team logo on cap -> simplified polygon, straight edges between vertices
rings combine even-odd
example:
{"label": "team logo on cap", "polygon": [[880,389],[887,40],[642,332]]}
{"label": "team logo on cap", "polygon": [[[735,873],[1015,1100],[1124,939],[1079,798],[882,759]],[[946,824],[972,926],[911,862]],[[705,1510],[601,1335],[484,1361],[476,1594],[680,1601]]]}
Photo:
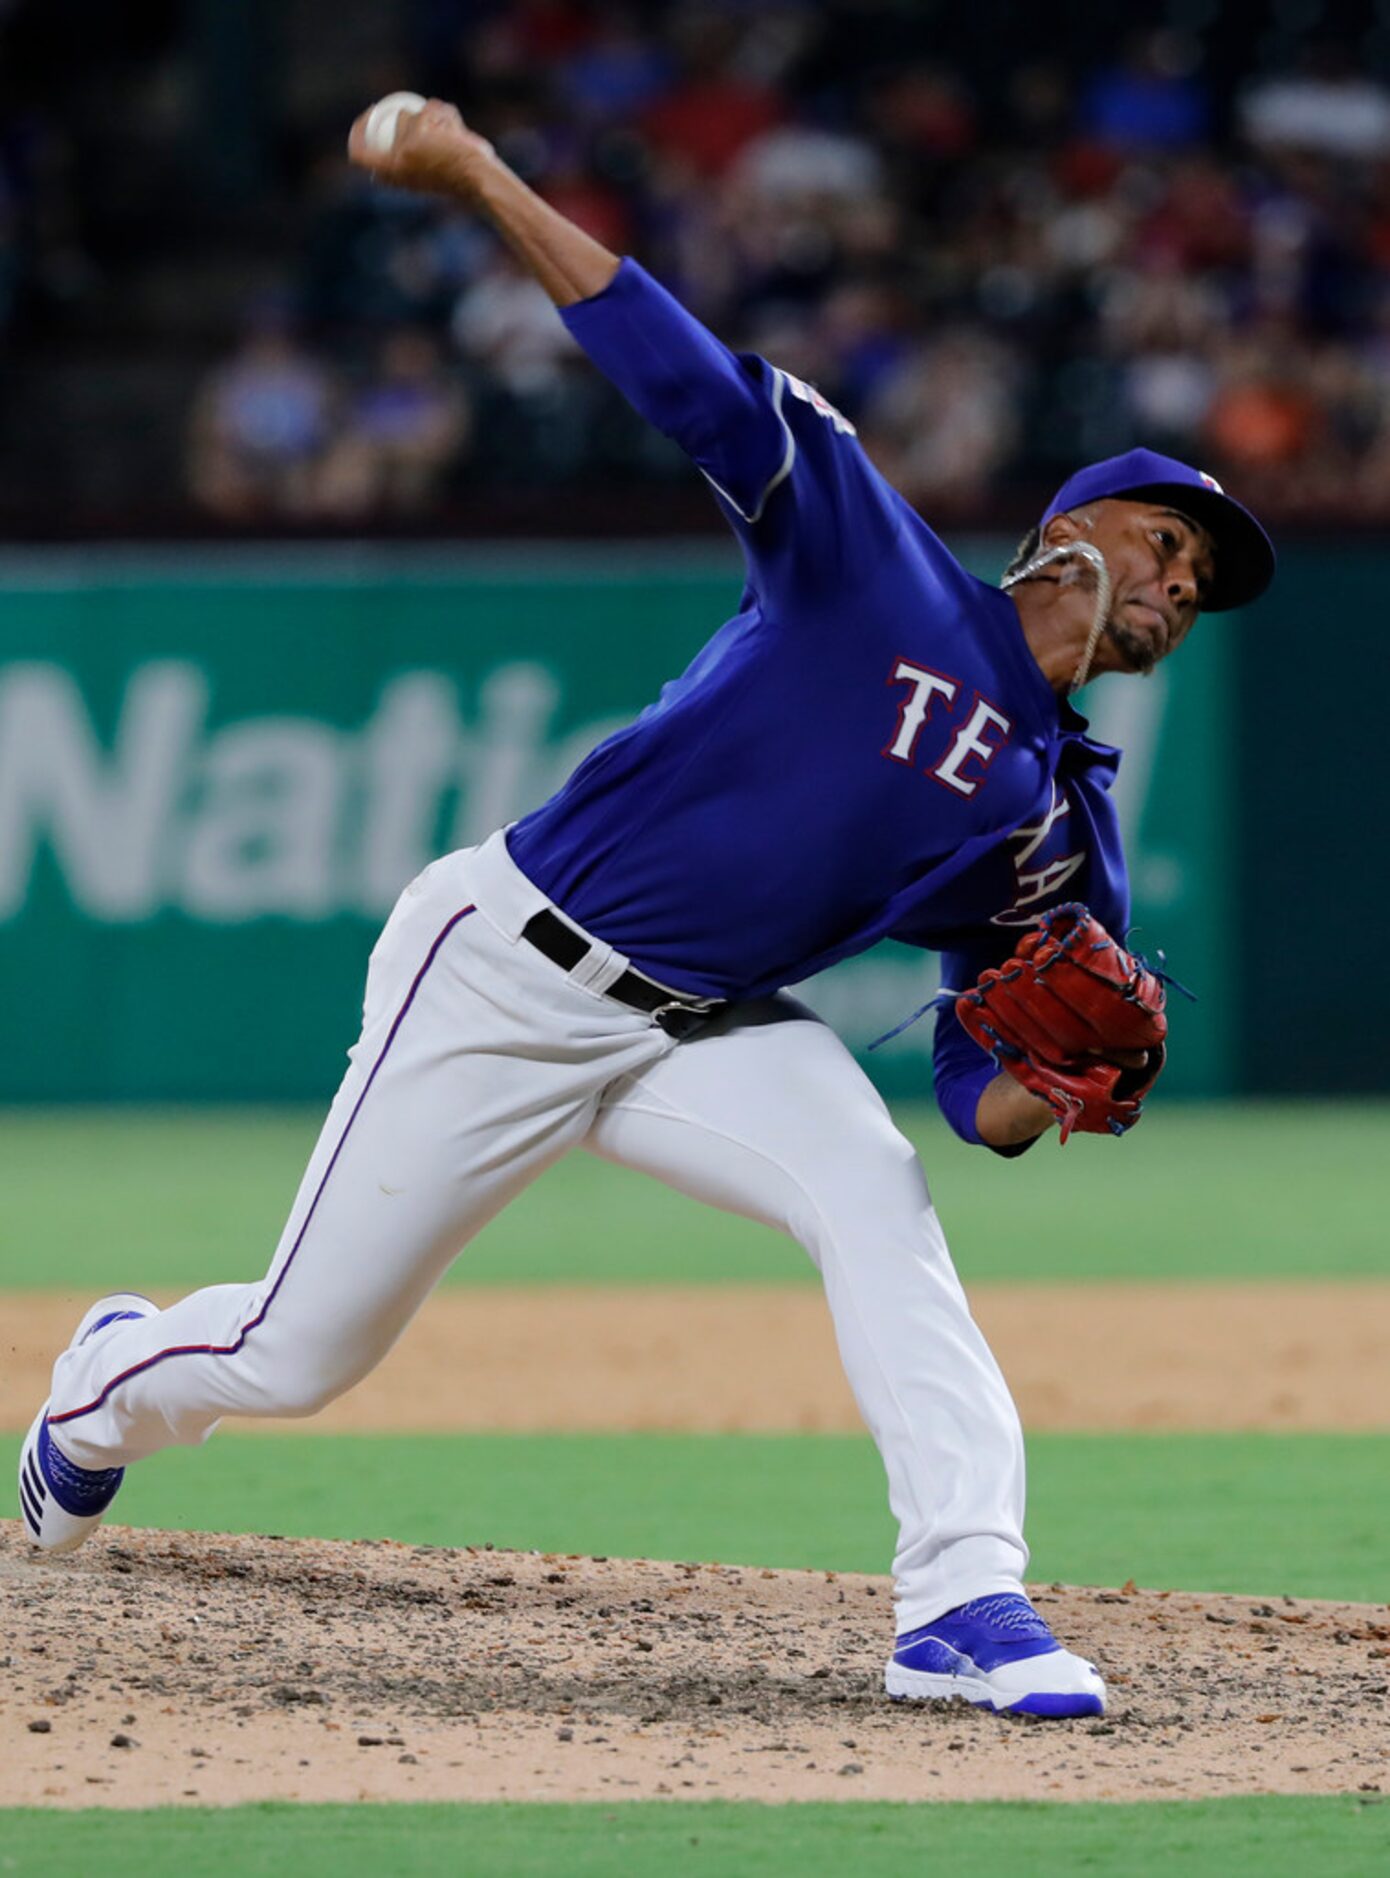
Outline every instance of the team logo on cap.
{"label": "team logo on cap", "polygon": [[1224,495],[1224,490],[1216,478],[1205,472],[1198,471],[1200,482],[1215,493]]}

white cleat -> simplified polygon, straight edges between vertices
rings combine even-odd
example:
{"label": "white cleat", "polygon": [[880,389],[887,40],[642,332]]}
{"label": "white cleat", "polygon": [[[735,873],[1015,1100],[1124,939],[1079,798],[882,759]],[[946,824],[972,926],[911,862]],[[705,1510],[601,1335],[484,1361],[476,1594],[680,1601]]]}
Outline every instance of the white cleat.
{"label": "white cleat", "polygon": [[[102,1520],[123,1480],[124,1468],[92,1470],[79,1467],[64,1455],[53,1440],[47,1423],[48,1403],[44,1404],[24,1440],[19,1463],[19,1499],[25,1527],[33,1544],[46,1552],[63,1553],[77,1549]],[[75,1348],[117,1324],[158,1314],[156,1305],[140,1294],[118,1293],[103,1297],[86,1313],[67,1347]]]}

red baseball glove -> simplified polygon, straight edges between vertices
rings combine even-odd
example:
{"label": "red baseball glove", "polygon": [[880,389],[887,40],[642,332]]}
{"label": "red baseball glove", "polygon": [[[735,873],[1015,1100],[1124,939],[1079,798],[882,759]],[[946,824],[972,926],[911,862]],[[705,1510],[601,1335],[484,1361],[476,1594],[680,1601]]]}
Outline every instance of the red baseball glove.
{"label": "red baseball glove", "polygon": [[1062,1143],[1073,1131],[1121,1134],[1140,1119],[1141,1105],[1163,1067],[1167,1029],[1164,980],[1126,950],[1079,904],[1064,904],[1050,913],[1020,941],[1009,961],[983,972],[974,987],[957,996],[955,1010],[967,1032],[1019,1083],[1048,1102],[1060,1121]]}

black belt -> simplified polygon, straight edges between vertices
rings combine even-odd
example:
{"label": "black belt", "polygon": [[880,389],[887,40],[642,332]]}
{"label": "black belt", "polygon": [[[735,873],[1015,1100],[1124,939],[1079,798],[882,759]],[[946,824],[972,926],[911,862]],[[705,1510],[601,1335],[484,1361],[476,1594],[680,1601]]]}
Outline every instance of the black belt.
{"label": "black belt", "polygon": [[[661,985],[629,966],[603,993],[630,1008],[649,1015],[672,1036],[683,1037],[723,1007],[724,1001],[681,993]],[[589,941],[577,930],[547,908],[530,918],[520,936],[567,973],[572,971],[593,949]]]}

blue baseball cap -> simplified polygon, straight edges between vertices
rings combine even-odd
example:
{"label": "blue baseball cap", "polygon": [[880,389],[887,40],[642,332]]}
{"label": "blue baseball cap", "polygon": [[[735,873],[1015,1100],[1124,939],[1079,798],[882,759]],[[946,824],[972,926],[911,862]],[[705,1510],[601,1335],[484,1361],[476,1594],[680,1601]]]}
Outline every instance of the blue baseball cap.
{"label": "blue baseball cap", "polygon": [[1177,460],[1141,447],[1090,465],[1077,472],[1058,490],[1039,525],[1044,528],[1055,515],[1069,512],[1101,499],[1119,498],[1165,502],[1204,527],[1212,538],[1216,558],[1212,586],[1202,605],[1202,612],[1218,612],[1249,604],[1267,589],[1275,573],[1276,557],[1270,538],[1251,513],[1226,494],[1216,479]]}

